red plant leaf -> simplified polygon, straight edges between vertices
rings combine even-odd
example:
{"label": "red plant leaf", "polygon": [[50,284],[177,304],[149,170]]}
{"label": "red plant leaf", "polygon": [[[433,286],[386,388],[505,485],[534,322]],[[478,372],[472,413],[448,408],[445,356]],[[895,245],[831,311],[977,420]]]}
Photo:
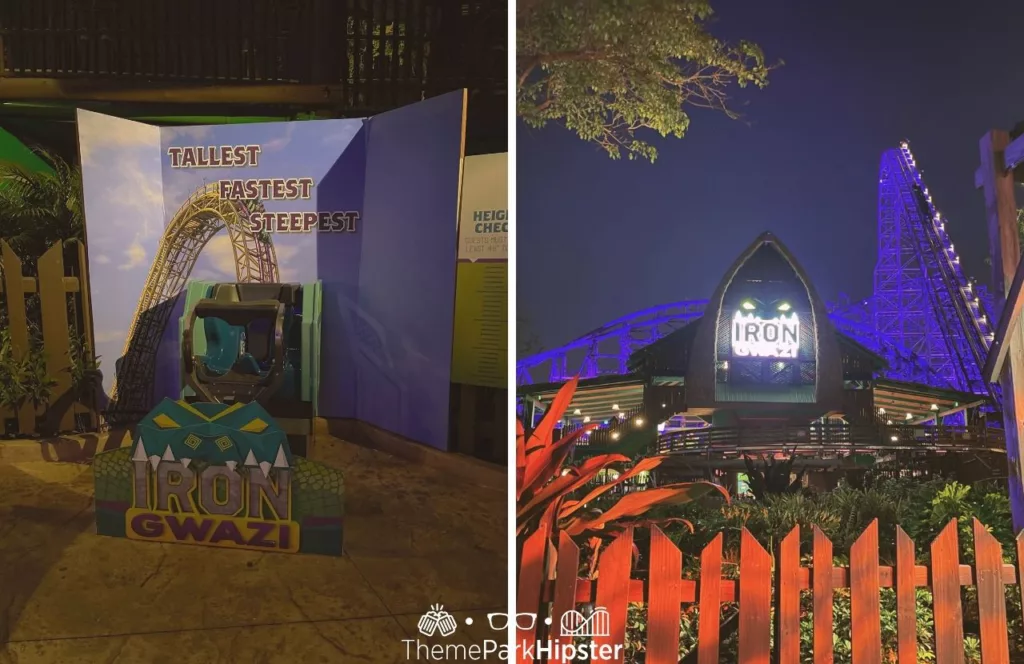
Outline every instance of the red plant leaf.
{"label": "red plant leaf", "polygon": [[599,424],[593,423],[574,431],[553,444],[541,448],[537,448],[526,457],[526,462],[522,481],[518,484],[517,500],[527,491],[535,492],[549,482],[553,477],[557,476],[563,462],[569,451],[569,445],[575,442],[586,433]]}
{"label": "red plant leaf", "polygon": [[586,460],[577,468],[572,469],[569,474],[560,476],[542,488],[523,505],[517,509],[517,518],[521,518],[541,504],[568,495],[591,480],[599,471],[614,463],[629,462],[628,458],[621,455],[599,455]]}
{"label": "red plant leaf", "polygon": [[708,482],[693,482],[672,485],[625,494],[607,511],[589,520],[578,518],[573,520],[570,525],[564,528],[570,536],[579,534],[586,531],[602,529],[606,524],[620,520],[642,515],[655,506],[686,503],[716,491],[720,492],[728,501],[728,493],[721,486]]}
{"label": "red plant leaf", "polygon": [[674,523],[680,523],[686,526],[692,534],[694,531],[694,526],[689,520],[678,517],[666,517],[655,519],[641,519],[637,521],[632,521],[627,524],[639,528],[650,528],[653,526],[662,527]]}
{"label": "red plant leaf", "polygon": [[578,376],[569,380],[560,388],[539,424],[533,432],[526,444],[526,453],[530,454],[534,450],[552,445],[553,429],[562,418],[572,399],[579,381]]}
{"label": "red plant leaf", "polygon": [[615,486],[645,471],[649,471],[662,463],[666,457],[662,456],[656,457],[648,457],[640,460],[633,467],[621,474],[613,481],[600,485],[587,494],[578,504],[571,506],[564,506],[559,514],[559,519],[565,519],[577,511],[583,505],[588,503],[606,492]]}
{"label": "red plant leaf", "polygon": [[525,470],[526,463],[525,440],[525,431],[522,422],[517,419],[516,424],[517,437],[516,442],[516,468],[520,471]]}

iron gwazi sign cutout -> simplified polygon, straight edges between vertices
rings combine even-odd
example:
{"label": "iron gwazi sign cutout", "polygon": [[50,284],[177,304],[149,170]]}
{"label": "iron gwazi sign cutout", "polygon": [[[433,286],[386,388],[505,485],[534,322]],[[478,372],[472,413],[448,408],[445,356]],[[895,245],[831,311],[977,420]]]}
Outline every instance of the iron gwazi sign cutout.
{"label": "iron gwazi sign cutout", "polygon": [[796,312],[789,312],[790,306],[785,303],[779,305],[775,317],[765,318],[755,311],[756,307],[752,303],[744,302],[743,308],[735,313],[732,324],[732,354],[737,357],[764,358],[796,358],[799,350],[799,319]]}
{"label": "iron gwazi sign cutout", "polygon": [[343,486],[340,471],[291,454],[286,435],[258,404],[190,404],[166,399],[140,423],[131,446],[96,455],[97,532],[129,539],[291,553],[302,552],[341,555]]}

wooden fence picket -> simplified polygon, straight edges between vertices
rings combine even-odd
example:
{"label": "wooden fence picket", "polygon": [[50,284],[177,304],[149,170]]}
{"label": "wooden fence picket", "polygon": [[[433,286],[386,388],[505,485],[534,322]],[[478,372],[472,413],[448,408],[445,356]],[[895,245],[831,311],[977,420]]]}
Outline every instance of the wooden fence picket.
{"label": "wooden fence picket", "polygon": [[625,640],[630,574],[633,552],[633,528],[629,527],[610,544],[601,554],[598,571],[596,606],[605,609],[608,613],[608,629],[594,631],[606,631],[607,636],[595,635],[593,641],[595,651],[592,663],[611,662],[615,664],[622,664],[624,654],[621,647],[617,649],[612,657],[601,657],[598,651],[605,650],[604,646],[622,646]]}
{"label": "wooden fence picket", "polygon": [[719,660],[720,619],[721,615],[723,533],[718,533],[712,541],[706,546],[701,555],[698,636],[698,664],[718,664]]}
{"label": "wooden fence picket", "polygon": [[768,664],[770,655],[771,566],[771,556],[750,532],[744,527],[741,536],[740,552],[738,660],[746,664]]}
{"label": "wooden fence picket", "polygon": [[878,524],[875,519],[852,545],[850,553],[850,572],[851,622],[852,628],[858,632],[857,638],[852,638],[852,664],[881,664],[880,592],[879,583]]}
{"label": "wooden fence picket", "polygon": [[[930,544],[930,567],[916,564],[914,540],[897,527],[895,566],[880,565],[878,522],[872,522],[851,546],[848,567],[835,566],[831,541],[816,525],[813,529],[813,552],[810,568],[801,566],[799,528],[795,528],[781,541],[774,559],[746,528],[740,534],[739,580],[723,578],[723,533],[716,534],[701,553],[699,579],[682,577],[683,553],[659,528],[652,528],[647,580],[633,577],[633,530],[628,529],[602,551],[597,569],[597,580],[579,579],[580,549],[564,532],[559,534],[554,579],[547,579],[548,532],[535,532],[524,542],[519,579],[518,611],[538,615],[537,630],[518,630],[518,638],[530,644],[539,637],[559,638],[562,617],[580,604],[590,604],[601,613],[603,635],[593,637],[594,661],[623,662],[628,602],[647,602],[648,611],[645,661],[649,664],[669,664],[679,661],[681,607],[698,605],[696,664],[717,664],[721,655],[721,603],[739,602],[737,660],[746,664],[798,664],[809,653],[801,652],[801,591],[812,593],[813,663],[834,664],[834,591],[847,588],[850,596],[852,664],[917,664],[918,628],[917,588],[929,588],[932,594],[936,664],[962,664],[965,658],[961,587],[976,586],[983,664],[1009,664],[1006,586],[1020,586],[1024,561],[1024,534],[1016,540],[1017,565],[1003,563],[1001,545],[980,521],[973,521],[975,565],[960,564],[957,522],[953,519]],[[881,624],[881,588],[895,589],[897,629],[895,651],[883,650]],[[532,662],[529,649],[519,649],[519,664]],[[775,606],[775,636],[772,640],[771,609]],[[552,657],[545,664],[569,664]],[[550,627],[539,618],[550,615]]]}
{"label": "wooden fence picket", "polygon": [[915,570],[915,544],[902,528],[896,527],[896,554],[895,583],[897,614],[897,652],[899,664],[917,664],[917,620]]}
{"label": "wooden fence picket", "polygon": [[[543,524],[527,538],[523,546],[521,556],[516,613],[540,613],[541,589],[546,581],[544,572],[549,539],[549,529]],[[538,629],[536,625],[528,629],[520,627],[518,621],[515,621],[516,644],[531,644],[535,642]],[[519,664],[530,664],[533,660],[533,648],[517,648],[517,660]]]}
{"label": "wooden fence picket", "polygon": [[[0,259],[4,274],[4,291],[9,327],[9,335],[12,351],[16,357],[22,357],[29,352],[28,319],[25,306],[26,291],[24,282],[22,262],[5,241],[0,241]],[[25,402],[16,411],[18,433],[31,434],[36,432],[35,410],[32,404]]]}
{"label": "wooden fence picket", "polygon": [[815,525],[813,529],[812,578],[813,608],[813,655],[815,664],[834,664],[833,631],[834,619],[833,546],[831,540]]}
{"label": "wooden fence picket", "polygon": [[776,628],[775,635],[778,651],[777,664],[800,664],[800,528],[796,525],[780,543],[776,565],[777,569],[776,596]]}
{"label": "wooden fence picket", "polygon": [[1005,591],[1005,585],[1002,578],[1002,549],[999,543],[978,520],[973,519],[973,529],[975,552],[975,562],[980,624],[981,653],[984,664],[1008,664],[1009,656]]}
{"label": "wooden fence picket", "polygon": [[[553,640],[562,634],[562,624],[563,616],[568,612],[575,609],[577,578],[580,554],[579,548],[563,530],[559,536],[559,543],[557,555],[555,587],[551,615],[552,621],[549,632]],[[557,651],[549,661],[553,664],[562,664],[561,651]],[[563,641],[568,643],[568,638]]]}
{"label": "wooden fence picket", "polygon": [[962,614],[960,585],[959,545],[956,519],[946,525],[931,545],[931,564],[932,578],[931,582],[934,607],[935,648],[936,664],[964,664]]}
{"label": "wooden fence picket", "polygon": [[647,624],[647,655],[646,660],[648,664],[675,664],[679,658],[681,580],[682,572],[682,553],[674,543],[658,527],[652,527],[651,532],[649,576],[649,587],[658,591],[649,593]]}

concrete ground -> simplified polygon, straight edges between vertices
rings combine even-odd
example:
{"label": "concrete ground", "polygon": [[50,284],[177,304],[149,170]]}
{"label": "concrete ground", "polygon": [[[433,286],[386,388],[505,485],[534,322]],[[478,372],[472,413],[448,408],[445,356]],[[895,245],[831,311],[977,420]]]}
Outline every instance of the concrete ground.
{"label": "concrete ground", "polygon": [[[42,446],[37,442],[0,443],[0,664],[66,663],[177,664],[235,663],[396,662],[429,658],[425,650],[402,642],[481,644],[486,639],[505,640],[504,633],[490,630],[486,614],[505,610],[507,594],[507,531],[505,475],[492,467],[466,458],[437,453],[434,463],[415,462],[320,435],[315,458],[344,469],[346,486],[346,555],[340,558],[252,552],[101,537],[94,534],[92,469],[87,461],[46,461],[42,458],[74,459],[82,441]],[[417,634],[417,620],[436,603],[459,618],[458,631],[448,639],[426,639]],[[84,444],[105,447],[103,437]]]}

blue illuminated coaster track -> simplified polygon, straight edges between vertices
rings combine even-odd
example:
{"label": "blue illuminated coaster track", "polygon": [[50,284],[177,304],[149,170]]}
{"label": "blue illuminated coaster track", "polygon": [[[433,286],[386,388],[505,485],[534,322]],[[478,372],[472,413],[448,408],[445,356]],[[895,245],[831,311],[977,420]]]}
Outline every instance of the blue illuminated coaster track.
{"label": "blue illuminated coaster track", "polygon": [[[582,378],[628,373],[627,363],[632,353],[701,317],[708,300],[689,300],[654,307],[615,320],[565,345],[524,358],[517,363],[517,384],[524,385],[536,383],[559,382],[578,375]],[[836,328],[887,359],[890,365],[890,374],[896,372],[905,380],[927,384],[935,382],[934,372],[910,351],[884,339],[878,339],[873,330],[833,304],[829,315]]]}
{"label": "blue illuminated coaster track", "polygon": [[[829,305],[829,315],[837,330],[882,356],[890,364],[884,375],[892,379],[999,397],[984,384],[981,374],[992,338],[991,307],[985,290],[965,278],[945,226],[947,222],[936,209],[906,142],[883,154],[880,171],[878,227],[878,251],[873,296],[865,300]],[[617,319],[562,346],[521,359],[517,364],[517,383],[521,385],[562,381],[576,375],[586,378],[627,373],[630,354],[702,316],[707,300],[687,300],[650,308]]]}
{"label": "blue illuminated coaster track", "polygon": [[879,253],[875,273],[874,306],[875,329],[878,335],[902,345],[924,359],[935,376],[934,386],[998,397],[983,380],[981,374],[993,336],[992,323],[981,290],[964,276],[945,220],[936,208],[907,143],[903,142],[899,148],[885,152],[881,161],[879,195]]}

